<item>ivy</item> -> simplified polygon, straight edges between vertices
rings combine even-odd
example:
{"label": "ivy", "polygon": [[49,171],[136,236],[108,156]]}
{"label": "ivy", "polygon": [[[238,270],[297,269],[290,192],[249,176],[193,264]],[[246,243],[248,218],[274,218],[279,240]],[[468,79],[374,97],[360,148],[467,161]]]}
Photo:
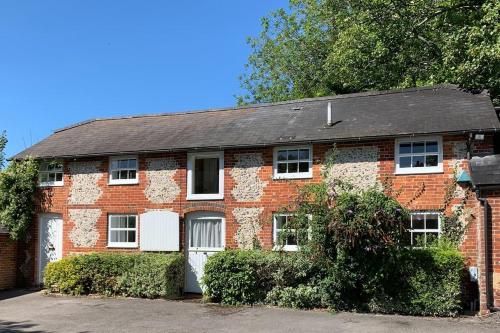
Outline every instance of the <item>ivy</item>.
{"label": "ivy", "polygon": [[[35,214],[35,198],[37,190],[38,162],[32,158],[19,161],[11,161],[7,167],[0,172],[0,226],[8,231],[11,239],[16,240],[24,238],[29,227],[33,221]],[[0,138],[0,161],[3,165],[3,149],[7,141],[4,134]]]}

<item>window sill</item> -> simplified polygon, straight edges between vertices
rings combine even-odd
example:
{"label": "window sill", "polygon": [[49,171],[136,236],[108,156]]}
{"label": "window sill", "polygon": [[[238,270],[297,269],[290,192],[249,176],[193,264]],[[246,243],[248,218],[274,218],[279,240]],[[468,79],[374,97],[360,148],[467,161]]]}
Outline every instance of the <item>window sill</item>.
{"label": "window sill", "polygon": [[108,243],[107,248],[118,248],[134,249],[138,249],[138,244],[134,244],[130,245],[123,244],[109,245]]}
{"label": "window sill", "polygon": [[108,185],[112,186],[119,185],[135,185],[139,184],[139,182],[138,180],[134,180],[132,181],[120,182],[110,181],[109,180]]}
{"label": "window sill", "polygon": [[201,200],[220,200],[224,199],[224,195],[222,194],[191,194],[186,197],[186,200],[192,201]]}
{"label": "window sill", "polygon": [[195,252],[217,252],[224,251],[224,247],[210,248],[190,248],[192,247],[188,248],[188,251]]}
{"label": "window sill", "polygon": [[42,183],[38,184],[38,187],[42,188],[53,187],[63,187],[64,185],[64,183],[62,182],[60,183]]}
{"label": "window sill", "polygon": [[289,180],[306,179],[311,179],[313,178],[312,174],[298,174],[296,175],[275,175],[273,176],[273,180]]}
{"label": "window sill", "polygon": [[277,251],[292,252],[297,252],[299,250],[298,246],[274,246],[273,249],[273,251]]}
{"label": "window sill", "polygon": [[432,170],[401,170],[395,171],[394,175],[410,175],[429,174],[440,174],[444,173],[443,169],[437,169],[439,170],[433,169],[435,170],[430,169]]}

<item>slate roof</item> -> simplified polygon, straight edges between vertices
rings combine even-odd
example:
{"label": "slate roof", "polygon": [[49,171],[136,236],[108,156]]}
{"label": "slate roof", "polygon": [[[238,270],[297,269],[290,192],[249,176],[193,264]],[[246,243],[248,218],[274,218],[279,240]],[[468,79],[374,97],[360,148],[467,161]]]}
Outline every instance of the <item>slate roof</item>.
{"label": "slate roof", "polygon": [[[489,96],[485,94],[472,94],[462,91],[454,86],[445,85],[432,87],[341,95],[213,110],[90,120],[56,131],[52,135],[12,158],[22,158],[29,155],[42,158],[88,156],[131,153],[260,146],[312,142],[327,142],[436,133],[462,133],[468,131],[486,131],[500,129],[500,125]],[[334,126],[326,126],[328,101],[332,103]]]}
{"label": "slate roof", "polygon": [[489,186],[500,185],[500,155],[489,155],[484,157],[473,157],[470,161],[471,173],[472,181],[474,185],[479,187],[484,186]]}

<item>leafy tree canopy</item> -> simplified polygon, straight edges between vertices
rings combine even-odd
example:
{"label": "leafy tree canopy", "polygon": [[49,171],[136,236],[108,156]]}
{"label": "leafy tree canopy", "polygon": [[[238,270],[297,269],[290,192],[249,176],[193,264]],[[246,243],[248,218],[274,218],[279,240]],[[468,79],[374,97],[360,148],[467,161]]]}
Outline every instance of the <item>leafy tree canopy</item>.
{"label": "leafy tree canopy", "polygon": [[3,168],[5,159],[5,152],[4,152],[7,142],[7,140],[5,132],[2,132],[0,135],[0,170]]}
{"label": "leafy tree canopy", "polygon": [[262,19],[262,30],[259,36],[248,39],[252,50],[244,73],[240,78],[242,86],[249,93],[238,97],[238,103],[265,102],[357,92],[367,90],[378,90],[422,86],[443,83],[453,83],[472,91],[489,90],[495,105],[500,103],[500,2],[495,0],[291,0],[288,9],[278,9]]}
{"label": "leafy tree canopy", "polygon": [[30,158],[20,161],[10,161],[7,167],[2,171],[5,156],[4,151],[7,141],[5,132],[0,135],[0,227],[5,228],[9,233],[11,239],[16,240],[21,239],[26,236],[27,231],[32,222],[35,215],[35,196],[37,188],[38,164],[34,159]]}

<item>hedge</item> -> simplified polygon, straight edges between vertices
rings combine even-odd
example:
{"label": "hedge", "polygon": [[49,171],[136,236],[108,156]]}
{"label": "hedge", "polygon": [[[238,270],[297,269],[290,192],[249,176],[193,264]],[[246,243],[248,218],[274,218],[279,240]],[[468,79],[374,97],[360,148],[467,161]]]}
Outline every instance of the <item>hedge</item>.
{"label": "hedge", "polygon": [[44,274],[44,284],[48,291],[75,295],[90,294],[98,294],[110,296],[117,295],[152,298],[173,298],[180,295],[184,281],[184,260],[183,255],[178,253],[166,254],[146,253],[134,254],[112,253],[94,253],[84,255],[70,256],[48,264]]}
{"label": "hedge", "polygon": [[[334,268],[315,267],[314,261],[301,253],[279,253],[267,251],[254,251],[226,250],[211,256],[206,264],[203,279],[205,296],[211,300],[225,304],[252,304],[259,303],[298,308],[328,308],[336,310],[352,310],[419,315],[454,316],[458,314],[461,308],[461,286],[464,269],[464,261],[458,250],[444,246],[435,246],[424,249],[402,249],[389,259],[373,265],[360,265],[354,261],[340,259],[331,266]],[[380,267],[374,271],[367,271],[365,267]]]}
{"label": "hedge", "polygon": [[313,275],[314,267],[310,261],[304,260],[303,256],[293,253],[286,254],[278,252],[241,250],[225,250],[210,256],[204,268],[204,275],[202,281],[205,288],[203,293],[212,301],[230,305],[262,303],[271,289],[277,286],[283,287],[300,284],[306,281]]}

